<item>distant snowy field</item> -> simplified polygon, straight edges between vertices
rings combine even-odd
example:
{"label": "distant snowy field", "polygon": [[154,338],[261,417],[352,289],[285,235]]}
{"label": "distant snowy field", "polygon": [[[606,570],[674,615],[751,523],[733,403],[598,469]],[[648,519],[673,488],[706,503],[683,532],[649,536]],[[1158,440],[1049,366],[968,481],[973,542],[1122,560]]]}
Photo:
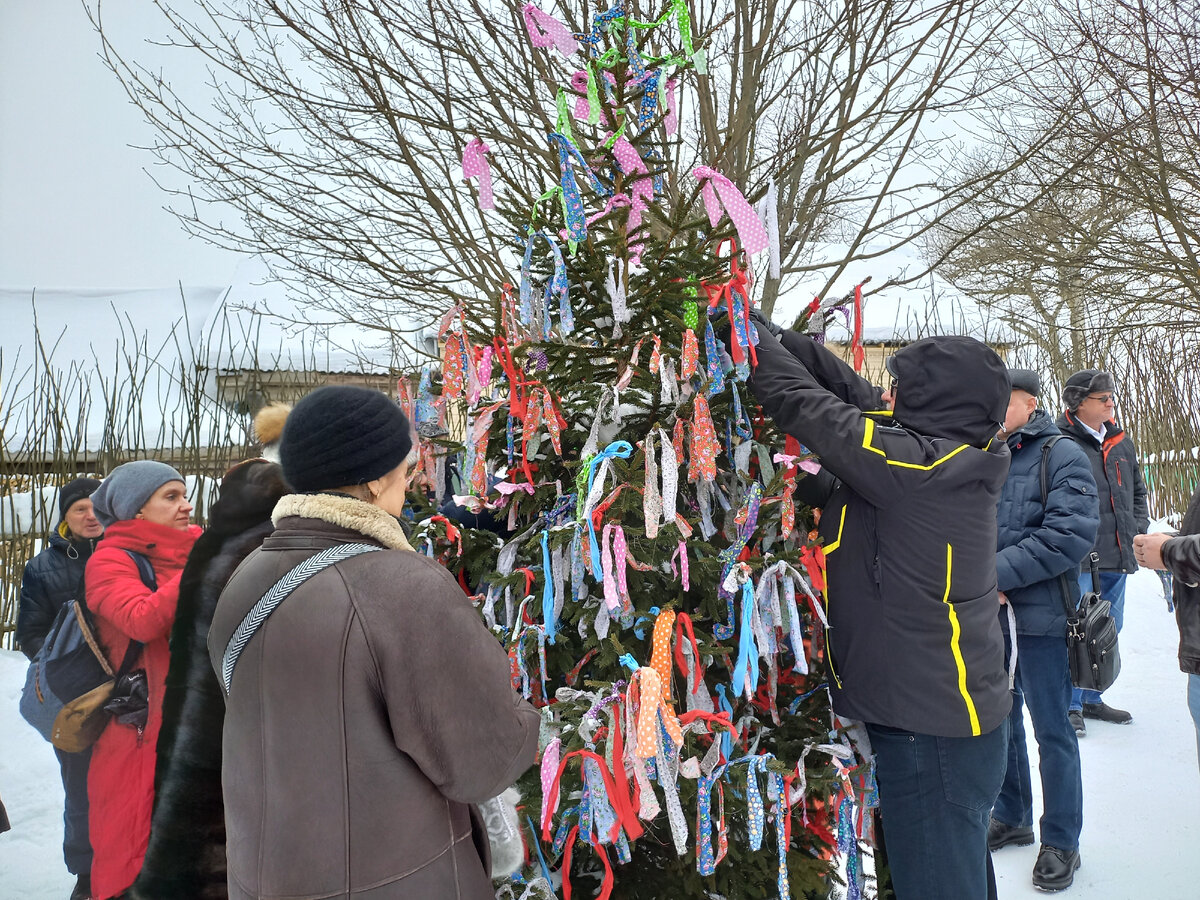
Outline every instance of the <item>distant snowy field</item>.
{"label": "distant snowy field", "polygon": [[[1077,900],[1194,900],[1200,896],[1200,876],[1195,865],[1200,847],[1200,773],[1197,766],[1195,735],[1186,704],[1186,678],[1177,668],[1177,633],[1173,616],[1167,613],[1157,576],[1144,570],[1130,579],[1122,639],[1123,671],[1117,684],[1107,695],[1114,705],[1131,710],[1135,723],[1124,727],[1089,722],[1089,734],[1081,741],[1085,795],[1082,865],[1073,888],[1063,896]],[[53,750],[20,717],[16,706],[27,666],[22,654],[0,650],[0,790],[14,829],[0,836],[0,900],[66,900],[74,883],[61,863],[62,791]],[[1046,897],[1031,886],[1030,877],[1037,846],[1004,849],[994,856],[1002,900]],[[1035,815],[1040,808],[1040,785],[1034,777]],[[1032,754],[1036,754],[1031,725],[1027,725]]]}

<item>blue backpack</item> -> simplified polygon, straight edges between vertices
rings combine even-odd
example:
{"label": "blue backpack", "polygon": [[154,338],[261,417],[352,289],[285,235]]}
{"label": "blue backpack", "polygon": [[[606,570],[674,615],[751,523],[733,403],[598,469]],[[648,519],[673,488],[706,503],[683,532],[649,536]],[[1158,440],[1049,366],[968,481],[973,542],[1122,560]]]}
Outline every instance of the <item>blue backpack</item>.
{"label": "blue backpack", "polygon": [[[58,613],[41,647],[30,664],[19,704],[21,715],[48,741],[65,752],[80,752],[93,744],[107,723],[108,714],[102,709],[118,679],[129,670],[142,648],[142,642],[131,641],[119,670],[114,672],[95,636],[95,628],[81,589]],[[137,566],[143,584],[153,591],[158,590],[152,564],[144,554],[126,550]]]}

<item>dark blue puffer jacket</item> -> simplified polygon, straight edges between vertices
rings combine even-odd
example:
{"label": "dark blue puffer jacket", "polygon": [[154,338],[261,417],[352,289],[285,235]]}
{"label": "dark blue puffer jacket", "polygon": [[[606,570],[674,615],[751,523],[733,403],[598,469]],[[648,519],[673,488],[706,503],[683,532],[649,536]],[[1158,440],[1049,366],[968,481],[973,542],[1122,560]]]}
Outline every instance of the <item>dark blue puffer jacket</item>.
{"label": "dark blue puffer jacket", "polygon": [[[998,506],[998,545],[997,568],[998,589],[1006,593],[1015,615],[1018,633],[1037,636],[1066,636],[1066,619],[1058,576],[1066,572],[1071,585],[1076,585],[1078,567],[1092,548],[1100,521],[1096,485],[1089,460],[1081,448],[1071,439],[1058,440],[1051,449],[1049,457],[1048,500],[1043,506],[1040,481],[1043,443],[1060,432],[1046,412],[1038,408],[1026,426],[1007,437],[1012,462]],[[1007,630],[1007,616],[1001,608],[1001,620]]]}
{"label": "dark blue puffer jacket", "polygon": [[59,528],[50,534],[47,546],[26,563],[23,575],[19,599],[16,638],[22,651],[31,659],[36,655],[59,611],[69,600],[82,595],[85,566],[99,539],[67,539],[65,527],[60,523]]}

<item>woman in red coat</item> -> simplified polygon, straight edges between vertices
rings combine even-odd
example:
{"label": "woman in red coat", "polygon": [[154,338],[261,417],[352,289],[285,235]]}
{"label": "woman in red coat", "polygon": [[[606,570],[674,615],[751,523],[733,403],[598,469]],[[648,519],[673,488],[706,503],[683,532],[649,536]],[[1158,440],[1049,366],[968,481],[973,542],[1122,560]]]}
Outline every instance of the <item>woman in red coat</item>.
{"label": "woman in red coat", "polygon": [[[120,666],[132,638],[145,646],[131,668],[145,670],[149,693],[148,717],[143,732],[112,720],[93,747],[88,783],[90,810],[89,832],[93,848],[92,897],[97,900],[121,896],[137,878],[147,846],[153,803],[157,739],[162,720],[163,693],[169,664],[169,637],[176,611],[181,571],[201,529],[189,523],[192,506],[188,503],[183,478],[172,466],[145,459],[120,466],[112,472],[92,497],[94,510],[112,540],[97,547],[86,568],[86,600],[96,620],[98,636],[114,669]],[[135,560],[126,550],[148,556],[154,570],[158,590],[152,591],[143,583]]]}

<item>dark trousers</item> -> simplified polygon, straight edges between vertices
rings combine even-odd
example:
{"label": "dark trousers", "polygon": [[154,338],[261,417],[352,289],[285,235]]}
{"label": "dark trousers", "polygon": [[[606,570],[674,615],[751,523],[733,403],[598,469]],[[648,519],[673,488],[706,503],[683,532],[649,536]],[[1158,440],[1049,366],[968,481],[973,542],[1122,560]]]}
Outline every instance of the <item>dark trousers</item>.
{"label": "dark trousers", "polygon": [[65,797],[64,820],[64,858],[68,871],[75,875],[89,875],[92,863],[92,850],[89,836],[87,780],[91,748],[78,753],[66,753],[55,749],[59,761]]}
{"label": "dark trousers", "polygon": [[1073,851],[1078,849],[1082,825],[1083,803],[1080,756],[1077,737],[1067,717],[1072,691],[1065,637],[1017,635],[1017,671],[1010,725],[1007,773],[992,816],[1008,826],[1032,826],[1031,774],[1022,713],[1023,705],[1028,707],[1038,748],[1044,812],[1039,823],[1040,842],[1058,849]]}
{"label": "dark trousers", "polygon": [[989,896],[988,819],[1004,776],[1008,728],[1007,719],[989,733],[971,738],[938,737],[867,723],[867,727],[875,757],[881,817],[893,887],[898,900],[983,900]]}

